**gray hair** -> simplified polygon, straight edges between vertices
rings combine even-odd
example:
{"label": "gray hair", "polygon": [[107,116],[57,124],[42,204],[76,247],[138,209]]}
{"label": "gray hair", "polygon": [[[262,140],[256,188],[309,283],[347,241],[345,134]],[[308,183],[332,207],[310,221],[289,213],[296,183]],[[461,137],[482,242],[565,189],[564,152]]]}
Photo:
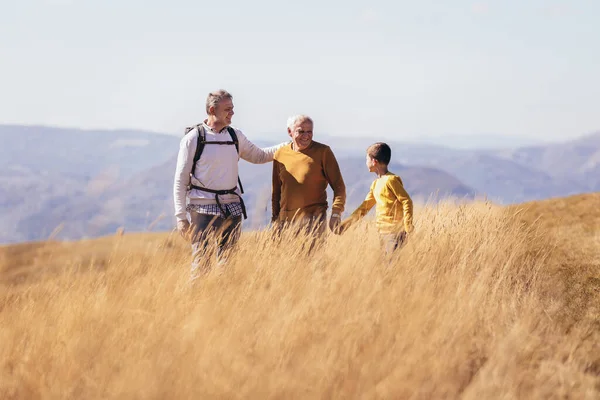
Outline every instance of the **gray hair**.
{"label": "gray hair", "polygon": [[291,130],[303,122],[308,121],[312,124],[314,125],[313,121],[310,117],[306,115],[300,114],[301,115],[297,115],[289,117],[287,121],[287,128]]}
{"label": "gray hair", "polygon": [[206,113],[209,114],[210,107],[216,107],[218,103],[225,99],[233,99],[233,96],[228,92],[225,90],[221,89],[216,91],[209,93],[206,101]]}

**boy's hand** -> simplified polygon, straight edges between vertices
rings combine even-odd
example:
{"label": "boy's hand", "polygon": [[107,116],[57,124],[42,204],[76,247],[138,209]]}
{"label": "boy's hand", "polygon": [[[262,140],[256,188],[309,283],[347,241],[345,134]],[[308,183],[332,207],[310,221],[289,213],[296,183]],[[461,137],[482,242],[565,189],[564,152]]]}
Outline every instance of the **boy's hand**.
{"label": "boy's hand", "polygon": [[339,230],[340,220],[341,222],[340,214],[333,213],[330,218],[329,223],[329,227],[331,231],[337,234],[338,234]]}
{"label": "boy's hand", "polygon": [[351,219],[347,219],[345,220],[340,222],[340,223],[337,228],[337,232],[336,233],[340,235],[344,234],[352,224],[352,220]]}

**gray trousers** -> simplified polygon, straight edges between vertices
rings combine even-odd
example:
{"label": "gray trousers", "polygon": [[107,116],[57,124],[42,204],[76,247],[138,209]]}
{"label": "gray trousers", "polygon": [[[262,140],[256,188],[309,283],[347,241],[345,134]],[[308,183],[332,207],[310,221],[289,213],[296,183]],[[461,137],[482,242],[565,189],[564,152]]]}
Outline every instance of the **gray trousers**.
{"label": "gray trousers", "polygon": [[380,234],[380,239],[384,248],[386,254],[390,255],[398,249],[402,247],[406,240],[406,232],[403,231],[398,233],[390,233]]}
{"label": "gray trousers", "polygon": [[192,235],[192,270],[203,269],[208,267],[208,263],[216,252],[216,257],[219,262],[224,261],[227,257],[240,238],[242,217],[241,216],[226,218],[214,215],[202,214],[190,211]]}

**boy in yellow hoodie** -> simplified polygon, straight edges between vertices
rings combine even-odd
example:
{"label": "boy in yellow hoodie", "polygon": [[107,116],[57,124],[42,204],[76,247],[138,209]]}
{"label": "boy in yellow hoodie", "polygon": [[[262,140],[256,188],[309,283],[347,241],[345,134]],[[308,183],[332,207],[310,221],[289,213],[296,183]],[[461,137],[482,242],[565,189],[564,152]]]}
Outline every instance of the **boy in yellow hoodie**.
{"label": "boy in yellow hoodie", "polygon": [[391,148],[385,143],[379,142],[372,145],[367,149],[366,164],[369,171],[377,174],[377,178],[371,185],[370,190],[362,204],[341,225],[341,231],[345,230],[353,223],[359,220],[367,214],[372,207],[376,205],[376,225],[388,255],[402,245],[409,233],[413,231],[413,202],[404,188],[400,177],[390,172],[387,168],[391,158]]}

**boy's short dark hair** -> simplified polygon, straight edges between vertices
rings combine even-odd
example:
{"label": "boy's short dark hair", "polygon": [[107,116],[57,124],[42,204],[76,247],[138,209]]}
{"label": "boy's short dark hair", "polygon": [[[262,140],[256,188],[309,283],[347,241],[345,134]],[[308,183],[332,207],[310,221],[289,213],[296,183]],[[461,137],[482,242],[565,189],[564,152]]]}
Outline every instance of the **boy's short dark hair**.
{"label": "boy's short dark hair", "polygon": [[389,145],[383,142],[377,142],[367,148],[367,153],[372,159],[376,160],[381,163],[387,165],[390,163],[391,157],[391,149]]}

